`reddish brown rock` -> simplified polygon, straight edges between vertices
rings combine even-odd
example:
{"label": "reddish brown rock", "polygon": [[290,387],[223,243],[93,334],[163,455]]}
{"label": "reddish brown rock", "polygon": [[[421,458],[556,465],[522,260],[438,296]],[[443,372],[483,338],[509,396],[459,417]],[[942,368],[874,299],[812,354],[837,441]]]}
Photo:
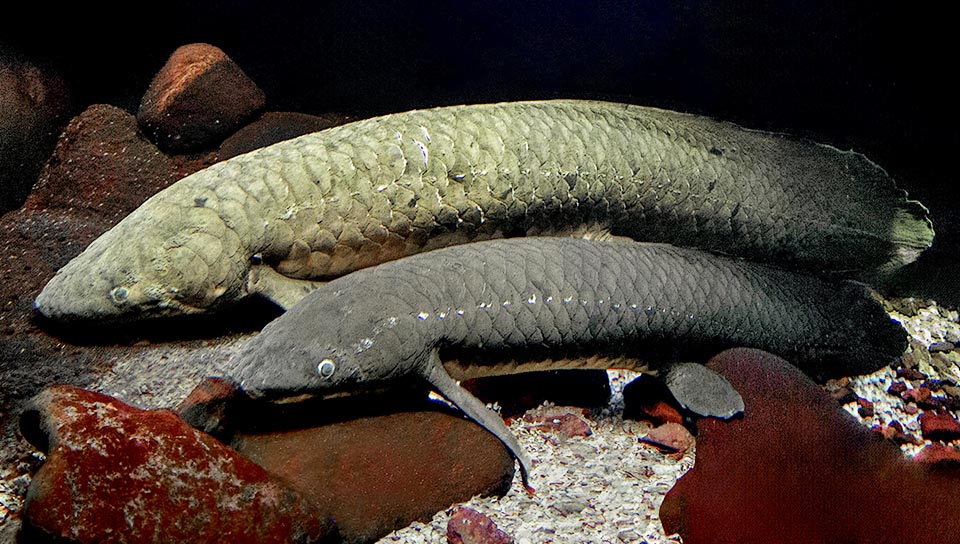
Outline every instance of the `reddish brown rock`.
{"label": "reddish brown rock", "polygon": [[905,433],[901,423],[895,420],[880,429],[880,433],[884,438],[893,442],[899,445],[910,443],[911,444],[915,444],[919,441],[912,436]]}
{"label": "reddish brown rock", "polygon": [[513,540],[509,535],[497,527],[495,523],[487,516],[475,510],[464,507],[459,507],[453,513],[448,521],[447,528],[447,540],[449,544],[512,544]]}
{"label": "reddish brown rock", "polygon": [[219,48],[206,44],[190,44],[177,49],[152,81],[141,102],[137,117],[141,127],[161,149],[181,153],[214,147],[227,135],[233,132],[252,116],[264,107],[265,95],[230,58]]}
{"label": "reddish brown rock", "polygon": [[639,439],[642,442],[654,446],[663,452],[672,454],[676,453],[683,454],[695,445],[695,439],[687,429],[682,424],[671,422],[667,422],[653,429],[643,437]]}
{"label": "reddish brown rock", "polygon": [[[937,469],[904,459],[899,448],[857,423],[825,391],[787,362],[775,356],[751,349],[729,350],[712,359],[710,366],[726,377],[743,396],[747,408],[742,418],[727,422],[711,419],[700,419],[696,464],[668,493],[659,512],[666,532],[679,532],[685,544],[762,543],[823,544],[845,542],[878,544],[960,542],[960,470]],[[909,523],[902,523],[905,505],[909,505]]]}
{"label": "reddish brown rock", "polygon": [[913,402],[919,406],[925,404],[931,397],[931,391],[925,387],[918,387],[905,390],[900,394],[901,398],[907,402]]}
{"label": "reddish brown rock", "polygon": [[864,418],[868,418],[873,416],[875,412],[873,403],[865,399],[859,398],[857,400],[858,408],[858,412],[860,416]]}
{"label": "reddish brown rock", "polygon": [[328,529],[312,505],[301,494],[210,437],[192,429],[168,410],[143,411],[104,395],[69,386],[55,386],[35,397],[20,423],[24,434],[32,443],[47,452],[47,461],[33,479],[25,503],[24,518],[28,524],[52,537],[87,543],[136,542],[311,542],[321,538]]}
{"label": "reddish brown rock", "polygon": [[574,437],[586,437],[592,434],[589,423],[584,420],[585,411],[581,408],[560,406],[542,406],[525,412],[523,421],[541,429],[555,430],[568,439]]}
{"label": "reddish brown rock", "polygon": [[112,226],[149,197],[178,179],[178,173],[170,159],[140,134],[134,117],[125,111],[110,105],[97,104],[90,107],[70,121],[24,207],[29,212],[54,209],[86,212],[108,227]]}
{"label": "reddish brown rock", "polygon": [[245,126],[226,139],[221,145],[218,152],[219,160],[223,160],[282,141],[342,124],[350,121],[350,117],[340,114],[327,114],[319,116],[293,112],[267,112],[255,121]]}
{"label": "reddish brown rock", "polygon": [[899,382],[894,382],[888,387],[887,392],[890,394],[899,396],[908,390],[908,386],[902,381],[897,381]]}
{"label": "reddish brown rock", "polygon": [[960,423],[952,414],[945,412],[939,412],[927,411],[919,416],[922,436],[928,440],[937,441],[949,442],[960,438]]}
{"label": "reddish brown rock", "polygon": [[58,135],[69,115],[70,99],[67,87],[61,78],[51,70],[33,64],[6,52],[0,43],[0,214],[20,206],[35,183],[40,169],[52,150]]}
{"label": "reddish brown rock", "polygon": [[645,374],[638,377],[624,387],[623,393],[624,401],[624,418],[649,421],[657,425],[669,422],[683,424],[681,409],[665,385],[656,377]]}
{"label": "reddish brown rock", "polygon": [[932,465],[960,466],[960,452],[957,448],[937,443],[926,445],[914,458],[915,462]]}
{"label": "reddish brown rock", "polygon": [[[336,521],[339,533],[345,542],[369,542],[416,520],[427,521],[438,511],[477,495],[498,495],[506,492],[513,479],[514,459],[493,435],[458,414],[422,403],[417,411],[375,415],[313,427],[284,431],[275,427],[298,418],[291,412],[273,418],[272,430],[258,433],[240,431],[233,444],[241,453],[298,489]],[[338,414],[363,414],[342,404],[325,402],[309,410]]]}
{"label": "reddish brown rock", "polygon": [[588,407],[606,405],[611,393],[608,376],[605,370],[560,370],[556,371],[532,372],[519,374],[464,380],[461,385],[485,403],[498,403],[501,407],[501,414],[507,418],[519,415],[548,401],[557,405]]}

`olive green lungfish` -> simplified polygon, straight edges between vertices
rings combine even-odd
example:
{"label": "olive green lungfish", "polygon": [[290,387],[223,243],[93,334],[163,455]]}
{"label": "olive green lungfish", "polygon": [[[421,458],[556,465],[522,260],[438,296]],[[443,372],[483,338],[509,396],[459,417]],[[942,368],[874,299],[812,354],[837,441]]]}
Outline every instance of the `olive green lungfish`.
{"label": "olive green lungfish", "polygon": [[304,280],[328,280],[351,271],[437,247],[486,239],[524,235],[614,235],[699,248],[816,271],[834,271],[850,277],[871,278],[911,261],[932,242],[933,230],[922,205],[906,198],[882,169],[859,154],[687,114],[624,104],[571,100],[445,107],[394,114],[347,124],[280,143],[219,163],[185,178],[152,197],[58,272],[35,301],[38,310],[50,318],[131,318],[207,311],[259,291],[288,307],[315,286]]}
{"label": "olive green lungfish", "polygon": [[520,460],[525,483],[529,465],[519,444],[497,415],[456,383],[455,379],[559,368],[627,368],[660,372],[677,400],[698,413],[728,417],[744,409],[743,401],[729,383],[697,364],[671,365],[671,361],[697,361],[730,346],[752,346],[783,356],[807,372],[823,378],[868,373],[896,360],[907,346],[907,335],[859,282],[831,282],[769,266],[661,244],[531,237],[480,242],[442,249],[365,269],[327,283],[268,325],[233,358],[225,373],[252,397],[270,400],[391,386],[403,378],[420,378],[500,439]]}

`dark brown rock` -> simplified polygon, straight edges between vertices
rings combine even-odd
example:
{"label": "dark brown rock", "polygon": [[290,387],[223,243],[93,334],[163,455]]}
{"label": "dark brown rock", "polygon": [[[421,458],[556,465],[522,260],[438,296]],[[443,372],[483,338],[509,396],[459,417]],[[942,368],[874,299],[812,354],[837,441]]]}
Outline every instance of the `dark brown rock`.
{"label": "dark brown rock", "polygon": [[104,225],[112,226],[149,197],[178,179],[179,175],[170,159],[142,136],[133,115],[113,106],[98,104],[89,107],[69,123],[41,174],[37,184],[24,206],[27,211],[59,209],[87,212]]}
{"label": "dark brown rock", "polygon": [[5,52],[0,43],[0,214],[19,207],[36,181],[39,171],[52,150],[61,129],[69,117],[70,101],[69,92],[63,80],[53,71],[25,61]]}
{"label": "dark brown rock", "polygon": [[523,421],[541,429],[555,430],[566,438],[591,436],[592,432],[589,423],[583,419],[585,412],[582,408],[560,406],[543,406],[530,410],[523,415]]}
{"label": "dark brown rock", "polygon": [[532,372],[519,374],[464,380],[461,385],[487,404],[497,402],[501,407],[501,414],[505,417],[515,417],[548,401],[558,405],[586,407],[602,406],[606,404],[610,396],[609,380],[605,370],[561,370],[557,371]]}
{"label": "dark brown rock", "polygon": [[[858,423],[822,389],[789,363],[775,356],[751,349],[725,350],[708,364],[727,378],[743,397],[747,408],[742,418],[726,422],[712,419],[699,420],[696,464],[668,493],[659,512],[666,532],[679,532],[685,544],[720,543],[789,543],[820,544],[851,542],[878,544],[910,542],[957,542],[960,531],[960,471],[935,468],[905,460],[898,447]],[[904,506],[909,505],[910,523],[902,523]]]}
{"label": "dark brown rock", "polygon": [[248,119],[262,109],[265,103],[265,95],[222,50],[211,45],[199,43],[179,47],[152,81],[141,102],[137,117],[141,127],[162,150],[181,153],[215,147],[227,135],[232,133]]}
{"label": "dark brown rock", "polygon": [[908,390],[908,386],[902,381],[898,381],[892,383],[887,390],[888,393],[894,395],[899,396],[903,393]]}
{"label": "dark brown rock", "polygon": [[497,527],[495,523],[487,516],[475,510],[464,507],[459,507],[452,513],[447,525],[447,543],[452,544],[513,544],[513,540],[509,535]]}
{"label": "dark brown rock", "polygon": [[860,416],[864,418],[868,418],[873,416],[875,412],[873,403],[861,398],[857,399],[858,408],[858,412]]}
{"label": "dark brown rock", "polygon": [[663,452],[672,454],[677,453],[682,454],[689,450],[695,443],[695,439],[687,429],[681,424],[672,422],[668,422],[653,429],[639,440],[644,443],[654,446]]}
{"label": "dark brown rock", "polygon": [[915,369],[907,367],[901,367],[897,369],[897,376],[908,380],[917,381],[921,381],[926,379],[925,375],[919,371]]}
{"label": "dark brown rock", "polygon": [[258,119],[245,126],[226,139],[221,145],[218,152],[219,160],[223,160],[286,140],[342,124],[352,120],[349,116],[332,113],[319,116],[293,112],[266,112]]}
{"label": "dark brown rock", "polygon": [[168,410],[138,410],[111,397],[69,386],[55,386],[36,396],[21,422],[23,433],[33,444],[47,452],[47,461],[32,480],[26,499],[24,518],[33,528],[53,537],[79,542],[313,542],[329,530],[317,511],[299,492],[276,479],[261,468],[210,437],[190,428]]}
{"label": "dark brown rock", "polygon": [[237,450],[302,492],[335,522],[345,542],[369,542],[416,520],[424,521],[453,503],[465,501],[475,495],[501,495],[508,490],[514,475],[514,459],[494,436],[474,423],[433,403],[420,402],[397,408],[402,410],[419,405],[418,411],[370,415],[346,405],[347,399],[342,403],[322,403],[313,408],[304,407],[304,411],[320,411],[332,414],[357,414],[365,417],[306,428],[284,430],[276,428],[278,423],[296,420],[299,416],[291,412],[268,418],[274,420],[273,427],[254,432],[241,430],[233,441]]}
{"label": "dark brown rock", "polygon": [[657,425],[669,422],[683,424],[683,418],[680,407],[662,381],[651,375],[643,374],[626,385],[623,390],[624,406],[624,418],[638,420],[649,421]]}
{"label": "dark brown rock", "polygon": [[960,422],[951,414],[947,412],[942,412],[926,411],[919,416],[922,436],[928,440],[949,442],[960,438]]}

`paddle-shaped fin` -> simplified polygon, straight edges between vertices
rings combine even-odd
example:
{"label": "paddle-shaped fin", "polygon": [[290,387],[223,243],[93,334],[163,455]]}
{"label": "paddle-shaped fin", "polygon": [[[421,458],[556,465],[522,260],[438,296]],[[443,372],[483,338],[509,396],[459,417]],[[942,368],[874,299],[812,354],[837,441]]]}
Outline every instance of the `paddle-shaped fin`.
{"label": "paddle-shaped fin", "polygon": [[313,291],[326,282],[313,281],[290,278],[281,274],[269,266],[262,264],[251,266],[248,276],[247,285],[247,292],[265,297],[283,309],[287,310]]}
{"label": "paddle-shaped fin", "polygon": [[501,441],[519,462],[523,485],[529,491],[533,491],[528,482],[530,461],[515,437],[498,414],[485,406],[485,404],[461,387],[445,370],[436,351],[434,351],[424,377],[445,398]]}
{"label": "paddle-shaped fin", "polygon": [[671,365],[661,372],[662,380],[681,406],[701,416],[728,419],[743,412],[745,406],[742,397],[724,377],[701,364],[695,363],[677,363]]}

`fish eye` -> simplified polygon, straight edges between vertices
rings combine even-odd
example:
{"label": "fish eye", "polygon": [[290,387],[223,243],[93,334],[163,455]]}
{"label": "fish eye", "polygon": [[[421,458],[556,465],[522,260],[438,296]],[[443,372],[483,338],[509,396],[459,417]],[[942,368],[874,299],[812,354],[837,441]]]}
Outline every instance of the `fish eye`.
{"label": "fish eye", "polygon": [[317,367],[317,371],[320,376],[324,378],[330,378],[334,373],[336,369],[336,364],[332,359],[326,358],[321,361]]}
{"label": "fish eye", "polygon": [[127,300],[129,294],[128,290],[124,287],[116,287],[109,292],[109,296],[111,300],[114,304],[120,305],[124,304]]}

